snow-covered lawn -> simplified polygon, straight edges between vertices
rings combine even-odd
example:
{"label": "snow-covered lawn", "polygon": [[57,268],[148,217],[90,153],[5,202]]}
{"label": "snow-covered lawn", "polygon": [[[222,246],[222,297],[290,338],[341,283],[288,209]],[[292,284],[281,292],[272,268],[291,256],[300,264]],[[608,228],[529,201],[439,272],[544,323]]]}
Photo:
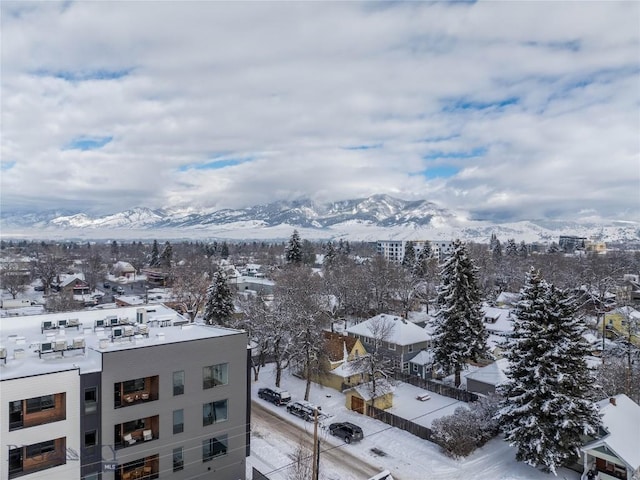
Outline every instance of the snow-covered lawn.
{"label": "snow-covered lawn", "polygon": [[[573,480],[581,478],[578,473],[561,468],[557,477],[543,473],[515,460],[515,451],[498,437],[465,459],[454,460],[444,455],[436,445],[381,422],[346,409],[344,394],[312,383],[310,401],[321,406],[324,413],[332,416],[328,422],[339,421],[350,421],[362,427],[365,437],[361,442],[345,445],[338,439],[322,432],[323,449],[331,446],[347,449],[353,454],[380,470],[387,469],[399,480],[512,480],[550,480],[555,478]],[[434,418],[452,413],[456,407],[465,404],[430,392],[431,400],[423,402],[416,399],[417,393],[425,390],[401,383],[395,391],[393,413],[411,419],[428,426]],[[295,442],[281,436],[276,429],[252,433],[252,449],[255,455],[248,459],[248,465],[252,465],[267,474],[290,463],[292,459],[288,456],[295,448]],[[271,364],[261,369],[259,382],[252,382],[252,398],[280,416],[297,423],[311,433],[314,426],[288,413],[284,407],[278,407],[257,397],[258,388],[265,386],[274,386],[274,371]],[[290,391],[293,401],[304,399],[305,381],[284,373],[280,387]],[[347,471],[325,471],[325,478],[358,479]],[[277,472],[272,478],[280,478]]]}

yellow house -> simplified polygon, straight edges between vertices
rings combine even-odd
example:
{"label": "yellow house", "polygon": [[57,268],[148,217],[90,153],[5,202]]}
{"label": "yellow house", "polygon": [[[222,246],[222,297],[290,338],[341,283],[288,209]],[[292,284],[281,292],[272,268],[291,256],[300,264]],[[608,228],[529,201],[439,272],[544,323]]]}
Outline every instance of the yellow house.
{"label": "yellow house", "polygon": [[[371,405],[372,395],[372,382],[359,385],[351,388],[345,392],[345,405],[348,409],[365,414],[365,404]],[[373,400],[373,406],[380,409],[385,409],[393,407],[393,388],[385,379],[379,379],[376,383],[376,394]]]}
{"label": "yellow house", "polygon": [[631,332],[631,342],[637,346],[640,346],[640,312],[628,306],[624,306],[616,309],[610,312],[604,314],[605,329],[609,338],[628,338]]}
{"label": "yellow house", "polygon": [[327,360],[326,373],[320,377],[313,379],[318,383],[324,386],[340,391],[363,382],[367,380],[367,375],[352,368],[351,363],[355,358],[366,355],[366,350],[358,338],[344,336],[334,332],[323,332]]}

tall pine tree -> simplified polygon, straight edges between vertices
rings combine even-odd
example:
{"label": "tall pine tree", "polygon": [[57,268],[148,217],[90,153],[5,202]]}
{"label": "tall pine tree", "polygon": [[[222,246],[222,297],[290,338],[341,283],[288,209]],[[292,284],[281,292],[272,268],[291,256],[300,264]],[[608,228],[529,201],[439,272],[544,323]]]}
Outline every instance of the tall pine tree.
{"label": "tall pine tree", "polygon": [[285,249],[285,258],[287,263],[292,264],[296,264],[298,265],[302,263],[302,244],[301,239],[297,230],[294,230]]}
{"label": "tall pine tree", "polygon": [[221,269],[214,274],[213,282],[209,287],[207,291],[207,298],[204,313],[204,322],[211,325],[217,324],[227,326],[232,317],[235,309],[233,299],[233,294],[228,284],[226,274]]}
{"label": "tall pine tree", "polygon": [[590,399],[594,381],[585,361],[588,346],[582,334],[586,326],[576,317],[574,301],[564,293],[546,282],[536,270],[532,269],[527,276],[516,311],[513,336],[506,346],[506,356],[511,363],[507,373],[508,380],[501,388],[504,399],[498,418],[505,435],[505,439],[517,448],[516,459],[544,471],[555,473],[557,468],[573,458],[577,460],[580,453],[581,435],[595,435],[601,422],[596,406]]}
{"label": "tall pine tree", "polygon": [[158,266],[159,260],[159,251],[158,244],[157,240],[154,240],[152,248],[151,255],[150,264],[149,262],[150,267],[154,267]]}
{"label": "tall pine tree", "polygon": [[461,372],[469,360],[476,360],[486,352],[487,333],[484,327],[481,306],[481,296],[476,279],[476,268],[469,257],[464,244],[459,240],[455,240],[453,244],[453,253],[444,263],[441,273],[441,282],[438,289],[437,301],[439,310],[434,319],[434,360],[446,371],[453,371],[455,375],[455,385],[459,386],[461,382]]}
{"label": "tall pine tree", "polygon": [[405,246],[404,256],[403,257],[402,266],[410,270],[412,269],[415,263],[416,259],[416,255],[413,241],[408,241]]}

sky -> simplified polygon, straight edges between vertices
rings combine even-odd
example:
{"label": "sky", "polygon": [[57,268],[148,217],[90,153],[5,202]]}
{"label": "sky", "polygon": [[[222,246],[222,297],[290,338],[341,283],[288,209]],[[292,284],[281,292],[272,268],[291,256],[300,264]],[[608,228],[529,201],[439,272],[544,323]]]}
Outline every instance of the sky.
{"label": "sky", "polygon": [[640,220],[640,3],[604,1],[372,2],[227,2],[195,1],[45,2],[1,2],[1,93],[0,207],[3,212],[32,212],[55,209],[101,215],[139,206],[177,210],[239,208],[281,200],[311,199],[322,203],[385,193],[405,200],[424,199],[477,218],[507,221],[538,219],[576,220],[601,219]]}

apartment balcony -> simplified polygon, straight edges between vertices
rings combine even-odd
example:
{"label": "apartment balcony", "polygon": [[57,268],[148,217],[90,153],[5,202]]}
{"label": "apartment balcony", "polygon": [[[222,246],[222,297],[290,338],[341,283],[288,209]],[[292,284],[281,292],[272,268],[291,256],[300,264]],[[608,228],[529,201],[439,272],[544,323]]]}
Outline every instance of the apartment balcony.
{"label": "apartment balcony", "polygon": [[159,416],[148,417],[120,424],[114,426],[114,434],[115,448],[120,449],[127,448],[139,444],[155,440],[159,438]]}
{"label": "apartment balcony", "polygon": [[119,382],[114,384],[114,408],[121,408],[141,404],[158,400],[159,384],[159,376],[148,377]]}

